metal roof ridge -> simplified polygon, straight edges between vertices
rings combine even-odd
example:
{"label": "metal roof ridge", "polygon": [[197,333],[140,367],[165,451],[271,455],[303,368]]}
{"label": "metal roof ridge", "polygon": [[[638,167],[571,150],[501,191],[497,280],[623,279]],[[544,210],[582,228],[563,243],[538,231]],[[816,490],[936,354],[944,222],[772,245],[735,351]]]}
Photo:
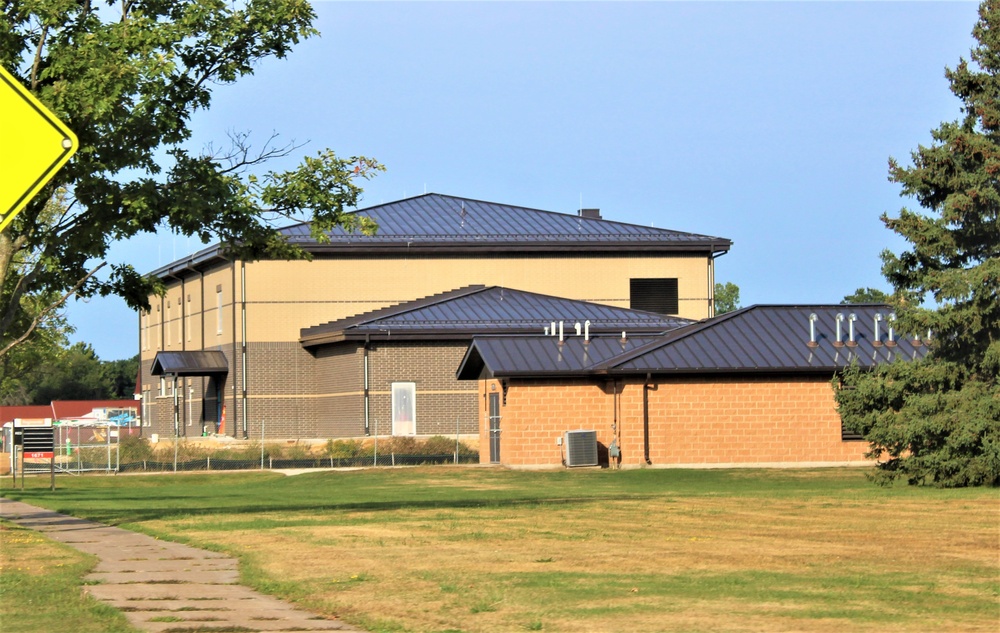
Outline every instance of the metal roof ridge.
{"label": "metal roof ridge", "polygon": [[[661,228],[634,223],[603,218],[588,218],[568,213],[515,204],[506,203],[433,192],[421,194],[362,208],[357,208],[346,213],[354,214],[392,206],[397,204],[422,198],[439,198],[451,200],[503,207],[531,212],[587,221],[594,223],[604,223],[638,228],[646,230],[651,229],[656,232],[698,237],[709,241],[732,245],[732,240],[722,237],[673,229]],[[307,226],[310,222],[300,222],[278,230],[285,231],[295,227]]]}
{"label": "metal roof ridge", "polygon": [[[603,366],[595,369],[611,372],[625,363],[634,361],[641,357],[678,343],[735,319],[744,317],[753,312],[759,311],[763,312],[783,309],[788,310],[817,310],[830,311],[851,309],[853,307],[880,308],[893,308],[886,303],[856,304],[812,303],[814,304],[754,304],[699,322],[698,327],[680,328],[665,333],[662,340],[637,348],[628,354],[624,354],[608,361]],[[789,368],[772,368],[771,371],[778,371]],[[712,371],[709,367],[697,371]]]}
{"label": "metal roof ridge", "polygon": [[[430,295],[409,301],[405,301],[381,308],[306,328],[300,329],[300,342],[304,342],[315,337],[326,336],[364,325],[373,321],[403,314],[444,302],[482,292],[490,288],[482,284],[473,284],[466,286]],[[325,328],[311,335],[307,335],[305,331],[318,329]],[[332,329],[336,324],[340,324],[340,329]]]}
{"label": "metal roof ridge", "polygon": [[727,321],[747,313],[759,307],[756,303],[718,316],[702,320],[686,326],[669,331],[662,335],[662,340],[651,342],[607,361],[592,369],[596,370],[611,370],[618,366],[636,359],[644,355],[688,338]]}

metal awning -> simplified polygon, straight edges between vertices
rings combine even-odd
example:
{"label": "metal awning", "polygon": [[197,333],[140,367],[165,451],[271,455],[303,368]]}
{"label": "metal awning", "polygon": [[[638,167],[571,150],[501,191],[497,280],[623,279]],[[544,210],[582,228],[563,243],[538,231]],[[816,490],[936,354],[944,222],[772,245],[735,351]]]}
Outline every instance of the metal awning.
{"label": "metal awning", "polygon": [[228,362],[223,352],[219,351],[180,351],[176,352],[158,352],[152,363],[151,374],[155,376],[171,375],[182,376],[202,376],[228,373]]}

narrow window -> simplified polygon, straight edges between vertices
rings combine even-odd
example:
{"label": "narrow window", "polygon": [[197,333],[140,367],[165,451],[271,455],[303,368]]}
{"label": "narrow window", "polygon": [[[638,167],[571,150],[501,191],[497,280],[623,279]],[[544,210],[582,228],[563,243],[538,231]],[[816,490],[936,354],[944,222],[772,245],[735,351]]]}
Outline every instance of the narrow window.
{"label": "narrow window", "polygon": [[649,311],[662,314],[675,315],[679,312],[678,278],[639,278],[630,280],[630,305],[632,309]]}
{"label": "narrow window", "polygon": [[172,310],[171,309],[171,304],[168,300],[165,313],[164,326],[166,334],[166,347],[170,347],[172,343],[171,336],[171,330],[170,326]]}
{"label": "narrow window", "polygon": [[142,403],[142,424],[145,428],[151,425],[149,405],[150,406],[151,391],[147,385],[142,394],[143,398]]}
{"label": "narrow window", "polygon": [[392,416],[392,434],[395,436],[416,434],[415,412],[415,382],[398,382],[392,384],[391,396]]}
{"label": "narrow window", "polygon": [[217,323],[217,334],[220,335],[223,333],[223,310],[222,312],[223,303],[222,288],[218,285],[216,295]]}

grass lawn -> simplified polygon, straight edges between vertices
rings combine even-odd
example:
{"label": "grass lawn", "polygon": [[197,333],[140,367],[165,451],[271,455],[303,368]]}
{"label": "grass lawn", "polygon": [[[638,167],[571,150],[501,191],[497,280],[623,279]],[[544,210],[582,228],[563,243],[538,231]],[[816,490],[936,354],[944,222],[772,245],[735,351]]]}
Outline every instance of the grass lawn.
{"label": "grass lawn", "polygon": [[993,489],[946,490],[873,486],[859,469],[801,470],[666,470],[525,472],[477,468],[425,468],[312,473],[288,478],[272,472],[61,478],[51,493],[46,480],[29,481],[27,491],[13,490],[9,479],[0,483],[0,492],[10,498],[237,555],[245,583],[374,631],[879,631],[997,631],[1000,626],[1000,491]]}

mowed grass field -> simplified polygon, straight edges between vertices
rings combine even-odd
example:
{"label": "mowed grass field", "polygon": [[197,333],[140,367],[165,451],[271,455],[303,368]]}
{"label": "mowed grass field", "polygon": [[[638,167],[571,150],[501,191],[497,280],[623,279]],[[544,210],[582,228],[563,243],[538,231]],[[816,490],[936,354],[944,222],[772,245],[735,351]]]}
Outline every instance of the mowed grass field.
{"label": "mowed grass field", "polygon": [[879,631],[1000,631],[1000,492],[996,489],[941,490],[900,486],[884,488],[869,483],[860,469],[776,470],[668,470],[523,472],[484,468],[434,467],[314,473],[288,477],[275,473],[257,473],[59,478],[56,492],[49,492],[47,477],[30,482],[23,493],[4,480],[0,491],[9,498],[236,555],[246,584],[373,631]]}

